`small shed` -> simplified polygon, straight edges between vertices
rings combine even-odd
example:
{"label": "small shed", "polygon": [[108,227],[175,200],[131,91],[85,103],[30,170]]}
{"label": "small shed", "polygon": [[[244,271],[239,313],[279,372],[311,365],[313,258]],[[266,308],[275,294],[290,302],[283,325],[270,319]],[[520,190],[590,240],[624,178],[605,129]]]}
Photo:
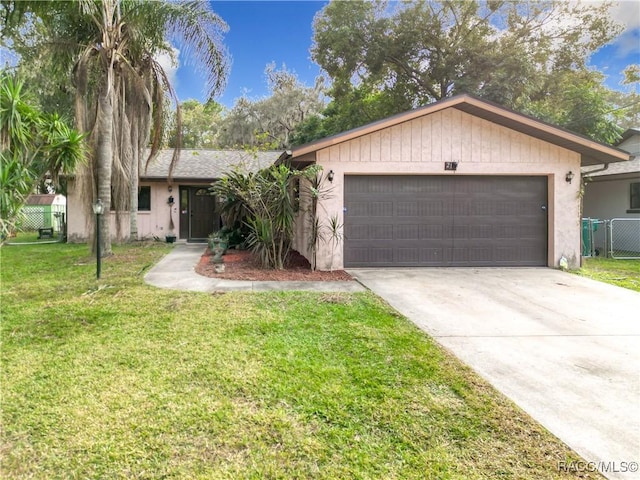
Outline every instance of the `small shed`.
{"label": "small shed", "polygon": [[23,210],[24,217],[20,225],[20,230],[25,231],[36,231],[42,229],[53,229],[53,231],[63,231],[64,217],[66,209],[66,196],[59,194],[33,194],[28,197]]}

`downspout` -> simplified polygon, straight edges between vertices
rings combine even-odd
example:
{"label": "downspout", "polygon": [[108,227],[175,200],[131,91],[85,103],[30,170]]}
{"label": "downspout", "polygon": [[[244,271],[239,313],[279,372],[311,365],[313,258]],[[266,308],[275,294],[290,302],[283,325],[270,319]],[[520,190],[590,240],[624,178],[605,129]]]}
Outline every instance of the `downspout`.
{"label": "downspout", "polygon": [[586,172],[584,176],[587,177],[591,174],[594,173],[604,171],[608,169],[609,167],[609,163],[605,163],[603,167],[593,170]]}

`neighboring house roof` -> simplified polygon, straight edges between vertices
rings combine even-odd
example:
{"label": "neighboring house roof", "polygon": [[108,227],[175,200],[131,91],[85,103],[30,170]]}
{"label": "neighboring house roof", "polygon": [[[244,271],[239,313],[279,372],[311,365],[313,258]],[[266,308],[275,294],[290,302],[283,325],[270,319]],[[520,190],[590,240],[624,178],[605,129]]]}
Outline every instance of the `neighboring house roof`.
{"label": "neighboring house roof", "polygon": [[640,157],[637,157],[630,161],[614,163],[609,164],[608,168],[604,170],[600,170],[590,173],[590,169],[586,168],[582,170],[583,175],[590,177],[602,177],[616,175],[635,176],[640,179]]}
{"label": "neighboring house roof", "polygon": [[616,145],[619,145],[623,143],[627,140],[635,135],[640,135],[640,128],[629,128],[623,133],[621,138],[617,143]]}
{"label": "neighboring house roof", "polygon": [[[319,150],[402,123],[449,108],[454,108],[494,123],[565,148],[580,153],[582,166],[592,165],[629,160],[629,154],[624,150],[594,141],[588,138],[523,114],[508,109],[494,103],[483,100],[467,94],[463,94],[433,103],[407,112],[402,113],[329,137],[296,147],[286,152],[279,158],[280,162],[290,159],[298,159],[304,155],[311,154]],[[307,161],[314,162],[310,157]]]}
{"label": "neighboring house roof", "polygon": [[[250,171],[257,171],[273,164],[281,153],[280,151],[252,152],[224,150],[209,150],[181,149],[179,158],[172,175],[173,180],[210,180],[222,177],[235,167],[243,167]],[[163,180],[167,179],[173,153],[173,149],[161,150],[148,166],[141,176],[142,180]]]}
{"label": "neighboring house roof", "polygon": [[617,144],[619,148],[630,153],[633,158],[627,162],[618,162],[609,164],[606,169],[602,169],[602,166],[591,168],[582,168],[583,175],[593,178],[598,177],[610,177],[615,175],[615,178],[624,178],[628,177],[632,178],[636,177],[640,179],[640,129],[631,128],[624,132],[621,139]]}
{"label": "neighboring house roof", "polygon": [[25,205],[28,206],[40,206],[53,205],[55,200],[57,196],[56,194],[31,194],[27,199]]}

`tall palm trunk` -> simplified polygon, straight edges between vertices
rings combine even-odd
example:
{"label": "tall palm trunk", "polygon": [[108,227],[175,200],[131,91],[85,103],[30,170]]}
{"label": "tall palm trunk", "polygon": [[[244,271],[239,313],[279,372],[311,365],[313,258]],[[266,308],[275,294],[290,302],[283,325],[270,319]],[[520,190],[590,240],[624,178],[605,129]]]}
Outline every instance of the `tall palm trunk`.
{"label": "tall palm trunk", "polygon": [[110,83],[112,75],[108,75],[106,82],[103,86],[98,98],[98,104],[95,135],[96,139],[95,154],[97,186],[97,193],[104,206],[104,214],[100,216],[100,225],[101,252],[104,257],[112,253],[110,228],[111,216],[111,177],[113,157],[113,89]]}
{"label": "tall palm trunk", "polygon": [[138,239],[138,228],[137,224],[138,206],[139,174],[139,157],[140,153],[139,144],[138,122],[136,118],[133,118],[131,131],[132,157],[131,165],[130,188],[130,240],[134,241]]}

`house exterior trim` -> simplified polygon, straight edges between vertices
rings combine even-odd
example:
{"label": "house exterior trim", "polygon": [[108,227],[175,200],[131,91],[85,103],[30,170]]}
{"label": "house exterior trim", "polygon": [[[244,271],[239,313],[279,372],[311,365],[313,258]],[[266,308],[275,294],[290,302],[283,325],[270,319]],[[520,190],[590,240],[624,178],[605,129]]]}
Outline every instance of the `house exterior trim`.
{"label": "house exterior trim", "polygon": [[[518,132],[533,136],[550,143],[580,153],[582,166],[624,161],[628,161],[630,157],[629,153],[621,149],[597,142],[577,134],[487,101],[472,96],[467,94],[463,94],[362,126],[343,133],[293,148],[290,156],[285,152],[278,161],[284,161],[288,156],[293,162],[320,150],[345,142],[425,116],[450,108],[454,108]],[[307,157],[306,161],[311,162]]]}

